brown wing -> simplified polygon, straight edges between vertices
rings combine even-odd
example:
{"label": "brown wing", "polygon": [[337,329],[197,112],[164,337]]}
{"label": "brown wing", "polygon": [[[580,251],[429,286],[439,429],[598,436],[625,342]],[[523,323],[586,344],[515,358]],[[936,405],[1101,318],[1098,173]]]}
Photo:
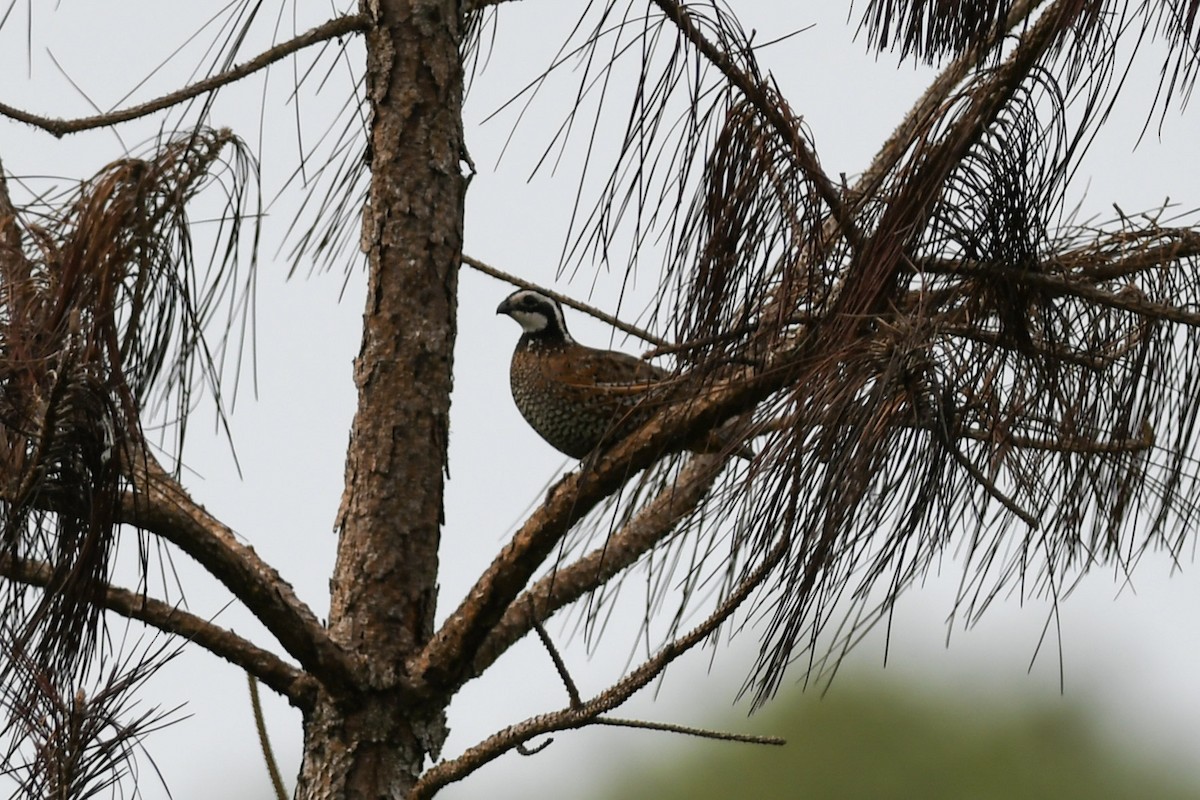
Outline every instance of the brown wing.
{"label": "brown wing", "polygon": [[670,373],[639,358],[620,352],[581,347],[572,351],[568,362],[560,365],[559,379],[566,385],[600,391],[611,396],[642,395],[650,391],[668,388],[673,382]]}

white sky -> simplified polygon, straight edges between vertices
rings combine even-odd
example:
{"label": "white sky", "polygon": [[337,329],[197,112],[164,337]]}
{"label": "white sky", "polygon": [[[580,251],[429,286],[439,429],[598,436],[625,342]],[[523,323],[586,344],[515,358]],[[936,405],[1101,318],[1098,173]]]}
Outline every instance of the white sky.
{"label": "white sky", "polygon": [[[884,673],[882,638],[868,639],[850,658],[855,671],[981,699],[1012,691],[1042,702],[1093,705],[1105,733],[1129,749],[1143,748],[1189,766],[1200,734],[1200,631],[1195,623],[1200,591],[1190,549],[1180,572],[1160,553],[1146,558],[1125,590],[1101,569],[1061,606],[1065,698],[1059,695],[1057,651],[1046,648],[1027,674],[1049,607],[1042,601],[1000,603],[971,631],[956,630],[944,647],[958,571],[952,561],[900,603]],[[340,273],[285,281],[287,264],[272,259],[295,206],[285,197],[267,216],[257,309],[257,399],[245,379],[232,426],[244,477],[239,478],[222,440],[204,423],[192,425],[188,484],[199,500],[253,544],[323,616],[335,542],[331,527],[341,490],[344,451],[354,400],[350,363],[358,348],[363,280],[354,274],[340,303]],[[512,117],[480,125],[484,117],[547,64],[579,4],[528,0],[505,5],[488,69],[469,97],[467,138],[479,171],[470,188],[465,252],[514,273],[586,296],[590,275],[573,284],[554,280],[574,195],[576,172],[569,165],[526,181],[576,85],[566,72],[532,108],[508,154],[496,166]],[[462,275],[440,617],[450,611],[549,480],[568,465],[521,422],[508,396],[506,365],[519,331],[493,309],[509,288],[466,269]],[[23,6],[0,33],[0,101],[59,117],[90,112],[51,58],[99,107],[113,107],[218,5],[141,2],[35,7],[29,52]],[[763,59],[811,130],[829,174],[859,172],[930,77],[928,72],[865,56],[839,2],[798,4],[737,3],[755,14],[743,20],[764,39],[815,23],[816,28],[765,51]],[[267,796],[241,672],[202,653],[190,651],[154,679],[146,703],[187,704],[187,720],[149,739],[149,748],[177,800],[223,796]],[[1090,192],[1085,206],[1107,218],[1114,201],[1130,212],[1172,199],[1199,206],[1200,176],[1194,144],[1200,137],[1196,114],[1169,114],[1160,139],[1150,135],[1134,150],[1154,89],[1152,69],[1132,77],[1121,105],[1081,171],[1076,193]],[[549,796],[565,773],[588,781],[675,743],[657,733],[567,732],[537,758],[508,755],[442,795],[448,798]],[[544,654],[526,642],[501,661],[489,678],[467,686],[451,710],[450,756],[501,726],[566,703]],[[752,636],[720,654],[710,675],[707,652],[688,660],[654,698],[642,695],[623,715],[699,724],[728,708],[743,677]],[[0,120],[0,158],[10,173],[84,176],[121,154],[121,144],[109,133],[55,139]],[[261,150],[268,199],[296,162],[295,107],[286,104],[291,66],[272,73]],[[260,77],[222,96],[211,119],[259,146]],[[578,643],[566,651],[585,693],[599,691],[625,663],[630,643],[626,639],[589,660]],[[289,783],[295,774],[300,738],[298,714],[270,699],[270,730]],[[230,595],[178,556],[190,607],[199,614],[218,614]],[[320,97],[302,102],[306,142],[313,142],[346,89],[343,68]],[[176,85],[200,56],[194,47],[133,95],[144,100]],[[575,315],[568,319],[577,338],[598,345],[611,341],[606,330]],[[261,628],[235,608],[217,620],[261,641]],[[621,276],[600,275],[593,300],[610,306]],[[123,143],[134,149],[155,131],[141,123],[120,128]],[[311,3],[295,26],[304,30],[328,11]],[[146,798],[166,796],[144,781]]]}

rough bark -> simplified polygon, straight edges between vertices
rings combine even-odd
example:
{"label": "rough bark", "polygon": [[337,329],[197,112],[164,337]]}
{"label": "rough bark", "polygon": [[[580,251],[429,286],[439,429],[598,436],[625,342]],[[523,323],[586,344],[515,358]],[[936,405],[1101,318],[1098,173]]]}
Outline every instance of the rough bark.
{"label": "rough bark", "polygon": [[356,686],[338,696],[323,695],[305,722],[305,749],[298,798],[403,797],[446,734],[440,703],[418,701],[407,689],[403,665],[432,635],[436,596],[437,557],[446,467],[458,263],[461,251],[465,179],[460,168],[462,75],[458,46],[460,24],[456,0],[369,0],[362,10],[374,20],[366,36],[372,182],[368,207],[364,212],[363,246],[370,263],[362,346],[354,368],[359,400],[347,458],[345,490],[338,521],[340,541],[332,589],[330,628],[335,639],[357,658]]}

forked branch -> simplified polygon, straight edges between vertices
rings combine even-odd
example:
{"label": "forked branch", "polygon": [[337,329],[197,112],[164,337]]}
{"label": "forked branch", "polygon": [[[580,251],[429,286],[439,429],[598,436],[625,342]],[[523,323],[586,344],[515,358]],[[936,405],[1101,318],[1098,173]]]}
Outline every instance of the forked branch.
{"label": "forked branch", "polygon": [[348,655],[331,638],[314,614],[295,594],[291,586],[250,548],[238,542],[231,530],[198,505],[182,487],[155,462],[149,460],[135,471],[136,492],[126,492],[122,505],[122,520],[170,541],[198,562],[233,592],[279,641],[287,652],[309,673],[332,691],[350,683],[353,667]]}
{"label": "forked branch", "polygon": [[606,690],[580,705],[567,707],[559,711],[534,717],[500,731],[469,749],[457,758],[436,765],[424,774],[408,795],[408,800],[423,800],[432,796],[441,788],[464,777],[489,762],[535,737],[562,730],[575,729],[599,723],[600,715],[619,706],[657,677],[672,662],[708,637],[732,615],[773,570],[790,548],[790,541],[784,537],[776,544],[759,565],[744,577],[709,617],[691,631],[669,642],[654,656],[644,662],[623,679]]}
{"label": "forked branch", "polygon": [[559,610],[602,585],[633,564],[671,533],[683,518],[702,502],[723,467],[723,460],[714,455],[697,455],[691,457],[676,479],[641,509],[627,524],[607,538],[603,544],[574,562],[557,569],[535,583],[511,604],[500,620],[492,629],[481,647],[467,679],[481,675],[495,660],[539,623],[549,618]]}
{"label": "forked branch", "polygon": [[[258,647],[229,630],[165,602],[122,588],[109,585],[102,587],[102,594],[97,601],[102,608],[124,617],[142,622],[166,633],[182,637],[193,642],[246,671],[299,707],[304,707],[315,687],[312,679],[274,654]],[[49,587],[54,581],[53,569],[43,563],[15,560],[8,556],[0,556],[0,577],[41,588]]]}

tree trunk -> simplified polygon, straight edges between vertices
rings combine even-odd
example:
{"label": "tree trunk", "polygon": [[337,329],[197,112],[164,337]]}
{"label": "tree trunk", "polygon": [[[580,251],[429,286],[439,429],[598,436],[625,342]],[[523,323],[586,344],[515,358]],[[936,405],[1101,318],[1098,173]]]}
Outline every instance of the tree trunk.
{"label": "tree trunk", "polygon": [[458,266],[461,255],[465,178],[460,167],[462,81],[457,0],[367,0],[363,8],[376,22],[367,35],[367,89],[371,112],[371,190],[364,216],[363,245],[370,263],[362,346],[354,368],[359,400],[347,457],[345,488],[338,520],[340,537],[329,624],[335,638],[358,662],[355,686],[329,687],[305,721],[305,746],[298,798],[401,798],[420,772],[427,755],[436,753],[446,733],[442,707],[420,703],[404,691],[403,665],[432,635],[436,598],[437,560],[447,453]]}

